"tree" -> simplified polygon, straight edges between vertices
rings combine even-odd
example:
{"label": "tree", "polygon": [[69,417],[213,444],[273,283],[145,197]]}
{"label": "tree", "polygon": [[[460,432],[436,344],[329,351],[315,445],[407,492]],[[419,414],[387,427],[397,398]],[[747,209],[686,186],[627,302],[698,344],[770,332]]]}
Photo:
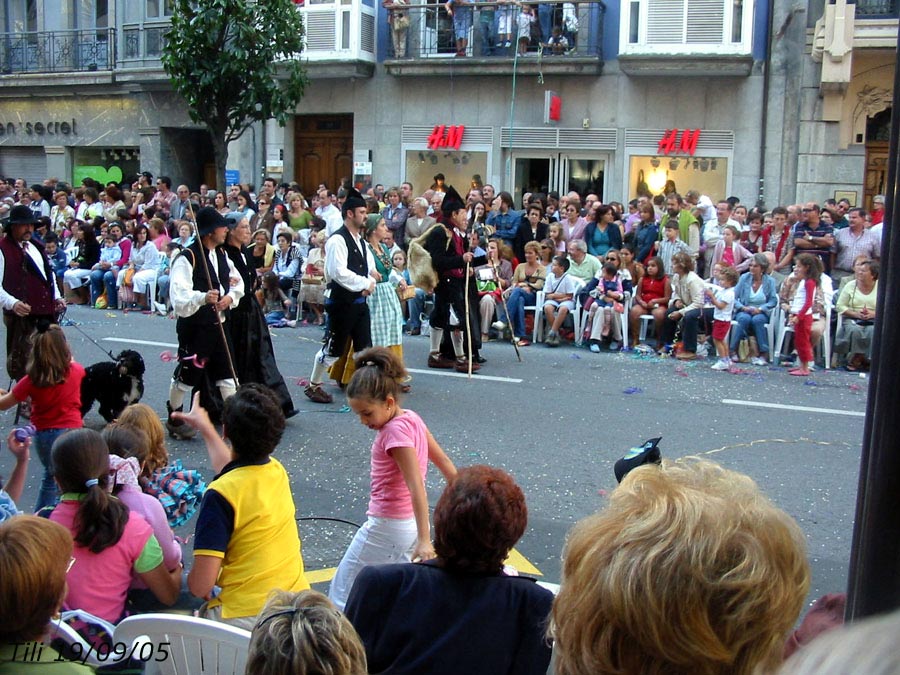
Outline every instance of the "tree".
{"label": "tree", "polygon": [[218,186],[223,189],[229,143],[239,138],[254,122],[275,119],[283,126],[302,96],[307,83],[305,72],[299,60],[303,46],[304,28],[302,18],[293,0],[177,0],[160,59],[174,89],[188,102],[190,118],[196,123],[205,125],[210,133],[216,165]]}

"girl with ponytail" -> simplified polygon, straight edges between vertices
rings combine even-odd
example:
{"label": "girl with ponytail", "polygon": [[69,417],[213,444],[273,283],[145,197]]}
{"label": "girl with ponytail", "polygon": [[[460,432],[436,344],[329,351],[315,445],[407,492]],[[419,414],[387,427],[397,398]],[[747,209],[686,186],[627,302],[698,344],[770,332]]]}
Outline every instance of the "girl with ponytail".
{"label": "girl with ponytail", "polygon": [[349,404],[363,425],[378,432],[371,449],[371,493],[366,522],[357,532],[338,568],[330,588],[329,596],[339,609],[343,610],[357,574],[366,565],[428,560],[435,557],[431,536],[425,478],[429,460],[435,464],[449,483],[455,478],[457,469],[435,440],[420,417],[415,412],[401,408],[399,401],[407,371],[396,354],[384,347],[375,347],[362,352],[355,360],[356,369],[346,389]]}
{"label": "girl with ponytail", "polygon": [[32,350],[27,366],[27,374],[8,392],[0,389],[0,410],[6,410],[31,398],[31,423],[36,429],[35,443],[38,455],[44,467],[44,471],[35,511],[56,504],[57,495],[50,459],[51,449],[57,437],[69,430],[83,427],[81,411],[81,385],[86,370],[74,361],[63,331],[59,326],[42,320],[38,322]]}
{"label": "girl with ponytail", "polygon": [[48,517],[69,530],[74,540],[74,563],[67,574],[68,591],[64,605],[70,609],[81,609],[115,624],[124,617],[126,598],[133,576],[139,577],[162,604],[173,605],[179,594],[182,566],[178,566],[171,572],[166,569],[161,548],[150,525],[137,513],[129,512],[127,506],[108,493],[109,469],[109,451],[106,443],[98,432],[84,428],[63,434],[53,445],[52,460],[55,478],[61,492],[61,500]]}

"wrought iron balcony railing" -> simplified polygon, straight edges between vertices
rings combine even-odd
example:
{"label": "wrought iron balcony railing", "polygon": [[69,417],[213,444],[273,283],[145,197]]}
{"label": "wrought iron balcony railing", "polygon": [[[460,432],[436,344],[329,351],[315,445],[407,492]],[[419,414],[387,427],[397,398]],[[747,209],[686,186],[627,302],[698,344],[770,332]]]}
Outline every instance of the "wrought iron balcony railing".
{"label": "wrought iron balcony railing", "polygon": [[44,73],[84,71],[112,70],[115,63],[115,29],[102,29],[46,31],[42,32],[0,33],[0,72],[7,74],[16,73]]}
{"label": "wrought iron balcony railing", "polygon": [[900,0],[857,0],[855,13],[856,19],[883,18],[900,18]]}
{"label": "wrought iron balcony railing", "polygon": [[540,0],[532,2],[475,2],[449,11],[447,2],[387,6],[390,13],[388,59],[460,58],[469,57],[503,59],[541,57],[564,58],[568,56],[601,57],[602,26],[605,4],[596,0],[577,0],[573,2],[555,2]]}

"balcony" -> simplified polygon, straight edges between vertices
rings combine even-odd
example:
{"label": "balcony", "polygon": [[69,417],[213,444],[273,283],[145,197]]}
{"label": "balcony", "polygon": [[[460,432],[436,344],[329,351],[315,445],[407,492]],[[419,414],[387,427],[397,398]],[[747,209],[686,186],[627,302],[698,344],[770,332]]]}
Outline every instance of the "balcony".
{"label": "balcony", "polygon": [[309,79],[335,78],[360,76],[369,77],[374,73],[376,57],[375,53],[376,31],[376,11],[373,0],[307,0],[298,10],[304,18],[305,34],[305,48],[301,56],[307,68]]}
{"label": "balcony", "polygon": [[856,10],[855,14],[858,19],[897,19],[900,15],[900,0],[863,0],[856,2]]}
{"label": "balcony", "polygon": [[713,76],[748,76],[752,70],[753,2],[749,0],[622,0],[619,33],[619,64],[624,73],[634,76],[642,75]]}
{"label": "balcony", "polygon": [[37,32],[7,33],[0,34],[0,71],[5,75],[112,71],[115,61],[115,29],[93,29],[89,30],[68,30]]}
{"label": "balcony", "polygon": [[[521,74],[601,74],[603,61],[601,45],[605,4],[596,0],[581,0],[563,3],[540,0],[513,5],[508,3],[478,2],[454,18],[447,12],[444,2],[413,4],[393,12],[392,23],[387,32],[388,54],[385,64],[387,72],[395,76],[452,75],[509,75],[514,69]],[[518,39],[520,16],[525,5],[530,9],[533,19],[521,44]],[[392,26],[398,18],[409,26],[400,32]],[[465,37],[464,41],[455,39],[457,27]]]}

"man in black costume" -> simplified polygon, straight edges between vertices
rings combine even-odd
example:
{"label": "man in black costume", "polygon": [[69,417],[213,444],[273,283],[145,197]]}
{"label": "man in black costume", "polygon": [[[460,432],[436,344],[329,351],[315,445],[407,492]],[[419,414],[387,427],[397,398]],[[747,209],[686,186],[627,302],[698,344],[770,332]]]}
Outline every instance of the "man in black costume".
{"label": "man in black costume", "polygon": [[[233,394],[237,387],[231,355],[232,351],[228,318],[232,307],[239,303],[245,292],[244,280],[226,255],[223,245],[228,232],[227,223],[223,216],[212,207],[203,207],[196,214],[198,236],[173,262],[171,269],[170,297],[177,320],[176,327],[178,339],[178,364],[173,375],[167,407],[168,411],[167,429],[173,437],[191,438],[197,432],[185,423],[172,418],[172,412],[181,412],[185,395],[195,389],[202,391],[214,383],[223,401]],[[205,406],[209,409],[209,397]]]}
{"label": "man in black costume", "polygon": [[375,290],[376,282],[372,275],[377,273],[373,256],[362,235],[367,214],[366,202],[357,189],[351,187],[341,209],[345,224],[327,239],[325,250],[325,275],[327,282],[325,309],[328,316],[326,335],[322,347],[316,355],[310,381],[304,393],[312,401],[318,403],[332,403],[333,397],[322,388],[322,382],[328,368],[338,360],[345,350],[348,340],[352,340],[354,355],[371,346],[370,316],[366,298]]}
{"label": "man in black costume", "polygon": [[[472,271],[475,266],[487,264],[486,256],[475,257],[470,251],[466,230],[468,225],[466,204],[452,186],[447,186],[441,208],[443,216],[441,224],[432,228],[427,234],[423,245],[430,255],[439,280],[434,292],[434,308],[430,318],[431,332],[431,351],[428,358],[428,366],[434,368],[454,368],[459,372],[467,372],[469,366],[465,355],[466,331],[471,331],[474,340],[479,334],[477,310],[477,295],[474,305],[470,296],[470,310],[467,317],[465,306],[466,273]],[[478,370],[481,366],[476,362],[472,362],[472,371]],[[469,279],[470,293],[474,288],[474,279]],[[473,342],[473,351],[478,347]]]}

